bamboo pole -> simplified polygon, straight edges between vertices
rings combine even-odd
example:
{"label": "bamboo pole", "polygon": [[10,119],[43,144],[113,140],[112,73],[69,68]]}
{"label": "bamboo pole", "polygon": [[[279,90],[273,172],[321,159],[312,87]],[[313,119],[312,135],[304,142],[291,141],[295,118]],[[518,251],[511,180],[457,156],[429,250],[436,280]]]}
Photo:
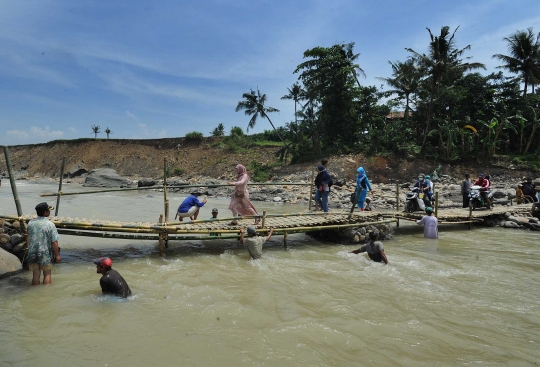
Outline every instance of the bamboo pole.
{"label": "bamboo pole", "polygon": [[313,194],[314,176],[314,170],[312,170],[312,172],[310,184],[309,202],[309,206],[308,209],[310,212],[312,208]]}
{"label": "bamboo pole", "polygon": [[262,221],[261,226],[261,228],[264,228],[265,226],[265,222],[267,214],[266,211],[263,211]]}
{"label": "bamboo pole", "polygon": [[[105,238],[120,239],[152,240],[157,241],[159,240],[159,234],[150,235],[128,234],[122,234],[102,232],[88,232],[84,231],[72,230],[59,229],[58,232],[59,234],[76,236],[95,237]],[[231,239],[235,239],[239,238],[239,235],[218,236],[220,237],[209,235],[211,236],[172,236],[168,239],[173,240],[216,240]]]}
{"label": "bamboo pole", "polygon": [[[10,158],[9,150],[7,146],[3,147],[7,167],[10,181],[10,184],[12,191],[18,216],[21,217],[23,216],[22,210],[15,181],[15,178]],[[26,226],[24,221],[19,220],[20,224],[21,233],[26,233]]]}
{"label": "bamboo pole", "polygon": [[438,199],[438,192],[439,191],[435,192],[435,217],[437,217],[438,211],[439,200]]}
{"label": "bamboo pole", "polygon": [[[94,190],[71,192],[62,193],[62,196],[79,195],[100,193],[113,192],[127,191],[148,190],[159,190],[163,189],[163,186],[151,186],[149,187],[118,188],[116,189]],[[209,188],[226,187],[235,185],[223,184],[214,184],[210,185],[200,184],[195,184],[191,185],[176,185],[168,186],[168,188],[172,188],[187,189],[204,187]],[[265,183],[250,183],[249,186],[273,186],[277,185],[284,186],[308,186],[311,184],[307,183],[271,182]],[[41,197],[58,196],[58,193],[43,193],[39,195]]]}
{"label": "bamboo pole", "polygon": [[284,248],[287,249],[288,247],[288,233],[286,232],[283,237],[284,237]]}
{"label": "bamboo pole", "polygon": [[[469,220],[473,219],[472,218],[472,209],[473,207],[470,203],[469,208]],[[472,228],[472,224],[469,224],[469,230],[473,229]]]}
{"label": "bamboo pole", "polygon": [[399,210],[399,183],[396,183],[396,212],[400,211]]}
{"label": "bamboo pole", "polygon": [[[164,246],[163,239],[163,235],[161,232],[159,235],[159,254],[161,258],[163,256]],[[160,224],[163,220],[163,215],[161,214],[159,218],[159,222]]]}
{"label": "bamboo pole", "polygon": [[58,214],[60,201],[61,197],[61,193],[63,180],[65,165],[66,157],[63,157],[62,162],[60,174],[60,178],[59,183],[58,193],[55,211],[55,216],[59,215]]}
{"label": "bamboo pole", "polygon": [[163,184],[164,204],[164,211],[165,223],[167,223],[169,218],[168,208],[167,197],[167,162],[165,156],[164,158],[164,173]]}

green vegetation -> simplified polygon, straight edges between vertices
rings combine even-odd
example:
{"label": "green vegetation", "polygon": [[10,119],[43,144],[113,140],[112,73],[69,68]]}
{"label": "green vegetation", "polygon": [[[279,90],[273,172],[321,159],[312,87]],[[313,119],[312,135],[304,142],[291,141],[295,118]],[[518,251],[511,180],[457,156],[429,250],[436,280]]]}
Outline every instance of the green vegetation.
{"label": "green vegetation", "polygon": [[247,168],[250,174],[251,179],[256,182],[264,182],[268,181],[271,177],[271,169],[280,164],[276,162],[269,164],[261,164],[254,160],[252,160]]}
{"label": "green vegetation", "polygon": [[174,169],[173,172],[174,176],[181,176],[179,175],[183,174],[184,170],[182,168],[178,168],[178,167]]}
{"label": "green vegetation", "polygon": [[380,78],[389,88],[385,90],[360,84],[359,77],[364,74],[358,63],[360,54],[354,52],[354,43],[336,44],[330,47],[315,47],[304,52],[302,61],[294,71],[298,79],[281,99],[293,100],[295,108],[294,119],[283,127],[275,128],[267,114],[278,110],[266,106],[267,97],[258,90],[245,93],[236,110],[244,110],[251,118],[247,128],[253,128],[257,116],[268,119],[274,130],[251,136],[252,144],[265,144],[259,141],[283,142],[279,154],[281,158],[290,156],[293,163],[319,158],[330,153],[364,153],[440,159],[448,161],[505,155],[514,157],[514,162],[531,166],[539,165],[540,141],[539,131],[540,93],[536,87],[540,82],[540,34],[535,34],[531,28],[516,32],[505,39],[508,45],[508,55],[498,54],[492,56],[502,62],[501,68],[513,75],[508,76],[500,72],[483,75],[476,71],[485,68],[483,63],[470,60],[471,45],[458,47],[457,30],[444,25],[438,33],[429,30],[425,51],[407,49],[409,56],[405,61],[389,61],[392,73],[390,78]]}
{"label": "green vegetation", "polygon": [[113,133],[108,127],[107,127],[105,131],[106,135],[107,135],[107,139],[109,139],[109,135]]}
{"label": "green vegetation", "polygon": [[224,136],[224,128],[225,130],[223,123],[221,123],[211,132],[211,136],[216,137],[220,137]]}
{"label": "green vegetation", "polygon": [[195,131],[193,132],[187,133],[185,136],[185,141],[188,142],[198,142],[198,143],[202,142],[203,136],[204,135],[200,132]]}
{"label": "green vegetation", "polygon": [[91,127],[92,131],[95,135],[95,139],[97,139],[97,134],[100,133],[100,126],[98,125],[92,125]]}

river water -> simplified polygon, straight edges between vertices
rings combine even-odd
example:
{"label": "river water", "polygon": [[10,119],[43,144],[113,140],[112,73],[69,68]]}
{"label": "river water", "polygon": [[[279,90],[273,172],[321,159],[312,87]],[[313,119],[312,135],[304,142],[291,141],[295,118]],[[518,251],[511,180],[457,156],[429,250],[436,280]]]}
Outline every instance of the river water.
{"label": "river water", "polygon": [[[402,224],[393,240],[383,242],[390,265],[373,263],[364,256],[348,254],[357,246],[321,243],[303,235],[290,236],[290,250],[283,250],[281,235],[272,239],[261,261],[249,261],[247,251],[233,241],[172,243],[164,258],[159,258],[154,242],[60,236],[63,263],[54,266],[51,285],[31,287],[29,271],[0,281],[0,366],[371,366],[532,366],[540,363],[540,232],[494,228],[477,228],[469,232],[465,227],[440,228],[440,240],[424,240],[421,227]],[[163,207],[162,192],[129,192],[62,197],[59,215],[63,216],[146,221],[156,221]],[[101,295],[98,275],[91,260],[100,256],[109,256],[131,287],[134,295],[127,300]],[[56,191],[56,186],[20,182],[18,186],[24,213],[32,213],[42,191]],[[0,188],[0,212],[12,214],[16,213],[8,183]],[[273,213],[302,211],[304,206],[255,203],[257,207]],[[212,199],[198,218],[210,217],[210,207],[220,208],[220,216],[229,216],[226,199]],[[183,195],[169,194],[172,211],[179,205]],[[63,192],[79,190],[80,186],[65,185]]]}

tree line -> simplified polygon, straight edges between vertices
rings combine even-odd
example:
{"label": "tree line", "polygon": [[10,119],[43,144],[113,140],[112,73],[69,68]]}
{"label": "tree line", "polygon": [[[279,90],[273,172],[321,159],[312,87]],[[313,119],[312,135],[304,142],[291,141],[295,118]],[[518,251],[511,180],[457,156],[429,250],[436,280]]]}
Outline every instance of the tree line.
{"label": "tree line", "polygon": [[269,120],[276,138],[283,142],[281,156],[291,155],[293,162],[307,160],[329,153],[343,153],[360,152],[380,154],[386,153],[412,157],[419,156],[453,160],[466,157],[502,154],[537,157],[540,150],[539,125],[540,93],[537,87],[540,80],[540,33],[535,34],[532,28],[514,33],[505,39],[509,54],[496,54],[492,56],[501,62],[500,71],[484,75],[477,71],[486,69],[484,64],[472,61],[467,54],[472,46],[457,47],[456,34],[459,27],[452,31],[445,25],[435,34],[428,27],[429,41],[426,53],[407,48],[410,57],[403,61],[388,61],[393,74],[387,78],[380,78],[390,89],[382,90],[374,86],[363,86],[358,77],[366,75],[358,63],[360,54],[354,51],[354,43],[336,44],[330,47],[316,47],[303,52],[304,61],[292,72],[298,75],[298,80],[281,99],[293,100],[295,107],[294,120],[276,129],[268,115],[279,110],[266,105],[267,97],[258,90],[244,93],[236,108],[250,117],[248,129],[254,127],[258,117]]}

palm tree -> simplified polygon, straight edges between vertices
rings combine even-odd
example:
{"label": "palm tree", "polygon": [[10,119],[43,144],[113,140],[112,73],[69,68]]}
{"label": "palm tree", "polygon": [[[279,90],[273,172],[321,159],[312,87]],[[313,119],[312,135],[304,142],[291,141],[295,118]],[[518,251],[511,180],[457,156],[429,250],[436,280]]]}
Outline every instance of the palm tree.
{"label": "palm tree", "polygon": [[105,131],[105,132],[107,135],[107,139],[109,139],[109,135],[113,133],[108,127],[107,127]]}
{"label": "palm tree", "polygon": [[224,127],[223,123],[220,123],[211,133],[212,136],[215,137],[220,137],[224,136]]}
{"label": "palm tree", "polygon": [[354,63],[359,57],[361,53],[355,54],[353,53],[353,49],[355,44],[356,43],[352,42],[348,44],[343,48],[342,49],[342,54],[346,60],[350,63],[350,65],[352,68],[352,73],[357,83],[358,87],[360,87],[360,85],[357,74],[357,71],[366,78],[366,75],[364,71],[359,65]]}
{"label": "palm tree", "polygon": [[250,93],[244,93],[243,96],[244,100],[238,102],[238,104],[236,108],[236,112],[243,110],[245,111],[245,115],[252,116],[248,124],[248,131],[255,126],[258,117],[265,118],[267,119],[285,146],[287,145],[282,137],[268,116],[268,113],[279,112],[279,110],[275,108],[271,107],[266,107],[265,104],[267,98],[266,94],[261,94],[257,87],[257,92],[250,90]]}
{"label": "palm tree", "polygon": [[421,81],[421,74],[414,60],[411,58],[404,62],[396,61],[398,62],[389,62],[392,68],[392,78],[377,78],[384,81],[391,87],[394,88],[387,92],[393,94],[397,94],[399,99],[405,99],[405,108],[404,121],[407,123],[409,115],[411,99],[411,95],[417,92]]}
{"label": "palm tree", "polygon": [[289,93],[280,98],[283,100],[286,99],[292,99],[295,103],[295,124],[297,121],[297,105],[300,101],[305,99],[306,98],[306,94],[305,90],[303,90],[299,83],[294,83],[292,87],[291,88],[287,88]]}
{"label": "palm tree", "polygon": [[[450,27],[446,26],[441,28],[439,36],[434,36],[429,28],[426,28],[430,35],[430,42],[428,54],[421,54],[407,47],[406,50],[412,53],[423,71],[429,84],[429,89],[430,98],[428,108],[428,114],[422,147],[424,145],[429,131],[432,127],[433,113],[433,108],[435,97],[440,94],[440,87],[450,86],[467,71],[481,68],[485,69],[485,65],[481,63],[471,62],[465,62],[461,58],[465,51],[470,50],[471,46],[469,45],[461,49],[456,48],[454,38],[459,26],[450,34]],[[469,57],[464,59],[471,59]]]}
{"label": "palm tree", "polygon": [[527,31],[518,31],[509,37],[503,39],[508,42],[508,50],[511,55],[496,54],[492,57],[501,60],[504,64],[498,68],[505,68],[512,73],[519,74],[524,83],[523,97],[527,94],[528,85],[532,84],[532,93],[534,93],[534,85],[539,83],[540,75],[540,33],[535,35],[532,28],[528,28]]}
{"label": "palm tree", "polygon": [[95,139],[97,139],[97,134],[100,133],[100,126],[98,125],[92,125],[91,128],[93,132],[95,135]]}

